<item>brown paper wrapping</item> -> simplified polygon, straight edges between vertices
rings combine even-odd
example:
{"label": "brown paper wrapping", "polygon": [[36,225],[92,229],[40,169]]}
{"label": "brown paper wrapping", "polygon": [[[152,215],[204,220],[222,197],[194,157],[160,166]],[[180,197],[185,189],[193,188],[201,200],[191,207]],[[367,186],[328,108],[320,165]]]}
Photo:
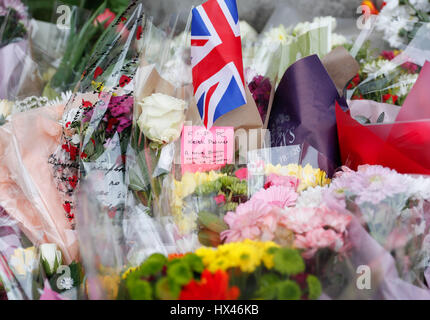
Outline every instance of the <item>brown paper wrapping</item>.
{"label": "brown paper wrapping", "polygon": [[343,47],[339,46],[326,55],[322,60],[322,62],[328,73],[332,79],[338,91],[341,96],[343,95],[343,91],[348,82],[359,72],[359,65],[355,58],[351,56],[349,52]]}

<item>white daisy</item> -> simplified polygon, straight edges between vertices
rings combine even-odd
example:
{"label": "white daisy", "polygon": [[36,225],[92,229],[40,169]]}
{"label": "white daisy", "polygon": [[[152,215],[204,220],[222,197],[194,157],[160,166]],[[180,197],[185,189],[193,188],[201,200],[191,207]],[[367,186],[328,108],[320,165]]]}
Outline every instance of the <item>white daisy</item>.
{"label": "white daisy", "polygon": [[72,288],[73,288],[74,281],[73,280],[71,277],[66,277],[61,279],[58,286],[59,286],[59,289],[70,290]]}

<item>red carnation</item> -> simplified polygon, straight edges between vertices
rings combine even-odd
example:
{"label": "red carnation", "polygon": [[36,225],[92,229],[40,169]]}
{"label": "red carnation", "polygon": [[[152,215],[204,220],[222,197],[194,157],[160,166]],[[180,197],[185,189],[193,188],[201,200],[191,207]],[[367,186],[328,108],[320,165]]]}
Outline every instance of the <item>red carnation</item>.
{"label": "red carnation", "polygon": [[183,288],[180,294],[180,300],[236,300],[239,296],[240,292],[238,287],[234,286],[229,288],[229,275],[225,271],[219,270],[213,274],[208,270],[204,270],[201,276],[201,280],[199,282],[191,279],[191,282]]}

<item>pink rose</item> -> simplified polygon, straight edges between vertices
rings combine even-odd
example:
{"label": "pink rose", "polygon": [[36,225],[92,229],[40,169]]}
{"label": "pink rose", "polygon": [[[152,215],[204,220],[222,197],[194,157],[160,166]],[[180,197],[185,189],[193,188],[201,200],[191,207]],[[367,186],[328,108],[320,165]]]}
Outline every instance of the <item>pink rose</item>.
{"label": "pink rose", "polygon": [[226,198],[224,194],[222,194],[215,196],[214,199],[217,205],[222,205],[226,203]]}

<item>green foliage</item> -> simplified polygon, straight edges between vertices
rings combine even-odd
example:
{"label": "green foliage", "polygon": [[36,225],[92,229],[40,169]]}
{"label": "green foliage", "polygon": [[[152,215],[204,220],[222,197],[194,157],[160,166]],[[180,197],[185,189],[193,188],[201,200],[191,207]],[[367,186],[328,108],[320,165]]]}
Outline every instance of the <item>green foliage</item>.
{"label": "green foliage", "polygon": [[224,222],[223,217],[223,216],[220,217],[216,214],[205,211],[202,211],[198,213],[199,221],[199,223],[208,229],[215,232],[220,233],[228,229],[228,225]]}
{"label": "green foliage", "polygon": [[20,20],[17,12],[13,9],[11,9],[8,16],[0,16],[0,25],[2,29],[0,41],[0,47],[4,46],[12,42],[17,39],[21,39],[26,37],[27,31],[24,25]]}

